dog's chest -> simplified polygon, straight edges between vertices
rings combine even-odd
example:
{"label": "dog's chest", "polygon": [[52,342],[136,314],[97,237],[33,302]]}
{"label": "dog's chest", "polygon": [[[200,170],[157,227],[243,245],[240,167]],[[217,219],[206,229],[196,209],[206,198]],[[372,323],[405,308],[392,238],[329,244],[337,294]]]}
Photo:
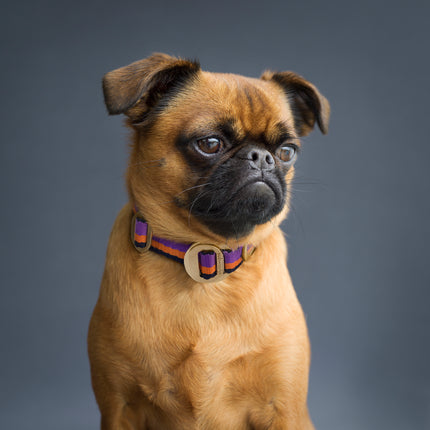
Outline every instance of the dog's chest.
{"label": "dog's chest", "polygon": [[210,337],[201,340],[197,339],[191,343],[177,344],[174,350],[170,347],[163,350],[161,341],[159,345],[159,351],[157,355],[152,355],[151,359],[152,363],[148,366],[151,370],[152,375],[148,375],[148,380],[156,381],[151,388],[143,390],[151,397],[159,399],[162,404],[164,400],[168,405],[174,398],[178,401],[188,399],[195,407],[206,394],[213,396],[222,386],[231,363],[235,362],[238,356],[246,355],[246,351],[237,349],[237,345],[230,344],[221,345],[216,341],[211,342]]}
{"label": "dog's chest", "polygon": [[202,354],[197,346],[190,348],[172,364],[160,370],[156,384],[151,387],[144,384],[140,385],[145,395],[155,407],[157,418],[169,421],[170,417],[176,417],[178,410],[183,411],[181,415],[184,422],[184,428],[200,428],[198,423],[217,421],[217,428],[223,428],[222,422],[224,418],[220,411],[228,412],[233,409],[238,429],[245,425],[248,408],[244,406],[251,400],[239,382],[238,378],[244,382],[252,380],[252,374],[257,371],[256,367],[251,365],[247,355],[229,359],[222,359],[216,352],[211,358],[207,352]]}
{"label": "dog's chest", "polygon": [[[267,364],[269,358],[266,350],[257,350],[256,340],[259,336],[254,331],[253,344],[235,339],[234,335],[230,338],[225,338],[224,343],[220,344],[219,331],[204,337],[192,344],[178,348],[174,357],[171,350],[169,360],[161,351],[159,356],[154,358],[151,377],[139,384],[145,397],[156,407],[157,413],[167,419],[176,415],[178,410],[182,411],[183,420],[196,427],[186,427],[185,423],[183,428],[198,428],[197,422],[216,422],[216,428],[223,428],[223,419],[236,420],[238,429],[245,427],[251,404],[262,410],[273,401],[273,397],[279,392],[277,384],[269,383],[271,387],[266,392],[259,392],[261,385],[269,385],[263,382],[273,378],[273,368]],[[269,406],[269,414],[273,413],[273,407]],[[272,358],[277,361],[272,352]]]}

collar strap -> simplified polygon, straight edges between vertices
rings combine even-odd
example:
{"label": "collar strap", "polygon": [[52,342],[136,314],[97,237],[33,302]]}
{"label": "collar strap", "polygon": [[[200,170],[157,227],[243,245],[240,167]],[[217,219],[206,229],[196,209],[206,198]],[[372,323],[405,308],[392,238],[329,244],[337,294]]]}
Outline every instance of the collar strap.
{"label": "collar strap", "polygon": [[237,270],[240,265],[251,256],[255,248],[252,244],[241,246],[235,250],[227,249],[223,249],[211,244],[194,243],[190,244],[183,244],[153,236],[150,226],[139,213],[135,210],[131,225],[131,237],[132,243],[138,252],[143,253],[150,250],[170,258],[184,264],[185,270],[191,278],[198,282],[215,282],[224,279],[228,274]]}

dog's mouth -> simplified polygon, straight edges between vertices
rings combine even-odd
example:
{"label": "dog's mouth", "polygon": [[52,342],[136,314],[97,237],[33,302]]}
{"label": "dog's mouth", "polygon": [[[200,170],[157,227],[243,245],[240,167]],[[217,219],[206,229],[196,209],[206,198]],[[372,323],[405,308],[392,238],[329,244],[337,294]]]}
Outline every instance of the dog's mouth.
{"label": "dog's mouth", "polygon": [[229,185],[222,181],[216,186],[209,184],[193,196],[189,209],[190,213],[206,225],[213,232],[226,238],[235,237],[242,237],[248,235],[256,225],[264,224],[282,211],[285,203],[285,182],[281,181],[274,175],[266,178],[262,176],[252,178],[243,184]]}
{"label": "dog's mouth", "polygon": [[265,212],[271,207],[276,204],[277,196],[278,198],[276,191],[267,183],[263,181],[259,180],[247,184],[238,191],[242,191],[246,195],[250,205],[251,209],[257,213]]}

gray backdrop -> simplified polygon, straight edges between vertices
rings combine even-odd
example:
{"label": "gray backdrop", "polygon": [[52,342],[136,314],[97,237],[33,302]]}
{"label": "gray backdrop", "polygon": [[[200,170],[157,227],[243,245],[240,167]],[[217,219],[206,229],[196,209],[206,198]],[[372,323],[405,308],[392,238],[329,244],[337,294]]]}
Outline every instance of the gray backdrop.
{"label": "gray backdrop", "polygon": [[429,27],[430,3],[422,1],[274,1],[152,1],[34,1],[10,2],[1,9],[1,104],[1,280],[0,429],[61,430],[96,429],[100,418],[91,389],[86,347],[86,330],[97,297],[108,236],[116,214],[126,200],[124,177],[127,155],[126,132],[119,117],[108,117],[103,104],[100,81],[103,73],[158,51],[199,59],[204,69],[258,76],[266,68],[297,71],[316,84],[332,103],[332,122],[328,137],[315,132],[305,139],[303,152],[298,162],[294,210],[284,227],[289,240],[291,274],[307,317],[313,349],[309,402],[312,416],[319,430],[430,429],[430,261],[430,182],[429,99],[430,90]]}

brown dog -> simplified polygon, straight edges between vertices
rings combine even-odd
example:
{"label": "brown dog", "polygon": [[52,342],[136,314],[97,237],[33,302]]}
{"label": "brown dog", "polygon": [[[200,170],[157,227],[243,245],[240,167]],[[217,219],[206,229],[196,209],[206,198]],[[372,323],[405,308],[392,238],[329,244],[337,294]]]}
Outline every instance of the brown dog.
{"label": "brown dog", "polygon": [[134,134],[127,179],[130,202],[121,210],[111,233],[100,294],[90,325],[88,342],[93,387],[101,413],[101,429],[106,430],[169,430],[313,429],[306,405],[310,356],[306,324],[286,266],[287,252],[282,232],[278,226],[288,212],[289,186],[294,174],[294,163],[300,144],[298,138],[310,132],[316,122],[323,133],[328,132],[329,104],[313,85],[292,72],[265,72],[260,79],[201,71],[198,63],[157,54],[104,75],[103,85],[106,104],[110,114],[124,113]]}

